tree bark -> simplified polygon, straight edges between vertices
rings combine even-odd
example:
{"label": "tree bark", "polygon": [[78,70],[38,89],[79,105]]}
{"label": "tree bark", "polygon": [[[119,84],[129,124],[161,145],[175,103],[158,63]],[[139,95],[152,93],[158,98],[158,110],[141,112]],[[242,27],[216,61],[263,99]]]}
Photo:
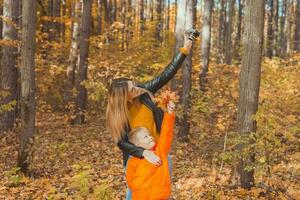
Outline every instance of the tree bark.
{"label": "tree bark", "polygon": [[279,0],[274,0],[274,32],[273,43],[272,56],[278,56],[278,40],[279,32],[278,34],[279,30],[278,28],[279,18]]}
{"label": "tree bark", "polygon": [[221,6],[220,4],[219,22],[219,31],[218,36],[219,34],[218,43],[218,63],[223,63],[224,61],[224,42],[223,44],[224,39],[225,25],[225,19],[224,21],[225,15],[225,0],[221,0],[220,2]]}
{"label": "tree bark", "polygon": [[239,58],[240,44],[241,40],[242,24],[242,20],[243,14],[242,16],[243,8],[243,4],[242,0],[238,0],[238,12],[237,29],[237,33],[235,43],[235,58],[240,60]]}
{"label": "tree bark", "polygon": [[168,30],[170,29],[170,0],[167,0],[167,11],[166,20],[166,24],[165,29]]}
{"label": "tree bark", "polygon": [[285,10],[284,21],[283,34],[282,51],[282,55],[285,56],[289,55],[291,48],[291,39],[290,41],[291,30],[290,25],[291,27],[290,20],[291,8],[291,4],[290,0],[285,0]]}
{"label": "tree bark", "polygon": [[102,5],[101,7],[102,3],[102,0],[97,0],[97,33],[98,35],[102,34]]}
{"label": "tree bark", "polygon": [[28,171],[29,159],[30,146],[32,142],[35,131],[35,66],[35,53],[36,43],[35,39],[36,29],[36,0],[22,0],[22,22],[21,55],[21,119],[21,124],[20,145],[17,165],[23,173],[27,174]]}
{"label": "tree bark", "polygon": [[268,29],[267,34],[268,32],[267,37],[267,56],[270,58],[272,58],[272,53],[273,45],[272,47],[273,39],[273,0],[269,0],[268,5],[269,9],[268,16]]}
{"label": "tree bark", "polygon": [[78,93],[76,101],[76,117],[74,121],[75,124],[81,124],[85,122],[85,116],[84,111],[86,110],[87,104],[87,90],[85,86],[81,84],[83,84],[83,82],[87,80],[88,61],[89,49],[90,25],[91,27],[91,16],[92,0],[83,0],[82,21],[81,31],[80,42],[80,46],[78,76],[77,89]]}
{"label": "tree bark", "polygon": [[144,9],[144,0],[140,0],[140,30],[141,36],[145,30],[145,24]]}
{"label": "tree bark", "polygon": [[[245,49],[243,55],[241,72],[240,73],[240,85],[238,106],[237,123],[237,130],[239,134],[244,135],[250,134],[252,132],[256,132],[256,121],[251,117],[257,112],[258,106],[260,82],[263,41],[264,12],[264,7],[265,3],[264,0],[253,0],[249,1],[246,1],[245,14],[245,21],[244,44]],[[251,188],[254,184],[254,170],[245,170],[245,167],[252,164],[254,161],[254,154],[252,153],[248,156],[240,159],[238,166],[241,186],[244,188]],[[242,144],[239,148],[245,148]]]}
{"label": "tree bark", "polygon": [[225,45],[225,60],[226,64],[231,64],[232,58],[232,25],[234,9],[234,4],[235,0],[229,0],[228,9],[227,19],[226,24],[226,28]]}
{"label": "tree bark", "polygon": [[[183,117],[180,121],[179,136],[181,140],[187,140],[190,127],[189,117],[190,103],[191,80],[192,56],[192,52],[191,51],[183,63],[183,78],[182,97],[181,102],[183,109]],[[180,47],[182,47],[186,41],[184,40],[186,39],[183,34],[185,30],[193,27],[193,0],[178,0],[177,10],[176,27],[176,52],[178,52]]]}
{"label": "tree bark", "polygon": [[162,29],[162,0],[156,0],[156,7],[155,20],[154,18],[155,22],[155,38],[158,44],[159,42],[159,45],[162,41],[162,37],[160,33],[161,33]]}
{"label": "tree bark", "polygon": [[294,41],[294,50],[298,52],[300,52],[300,0],[297,0],[296,16],[296,21],[295,19],[296,24],[295,26]]}
{"label": "tree bark", "polygon": [[75,82],[75,72],[78,67],[79,55],[79,49],[80,51],[79,44],[80,34],[81,30],[82,6],[82,2],[78,0],[74,3],[74,15],[73,24],[72,37],[70,52],[69,58],[70,64],[68,65],[66,74],[67,76],[65,101],[68,101],[70,96],[71,96],[71,91],[74,86]]}
{"label": "tree bark", "polygon": [[59,20],[56,18],[60,17],[60,8],[61,0],[49,0],[49,11],[50,15],[52,18],[51,26],[49,36],[49,40],[52,41],[57,41],[57,43],[60,39],[60,23],[56,20]]}
{"label": "tree bark", "polygon": [[[1,85],[0,89],[1,89],[9,94],[6,97],[0,100],[1,105],[3,105],[14,102],[18,101],[18,70],[17,66],[18,50],[17,44],[18,36],[18,29],[17,24],[18,26],[19,10],[19,0],[15,0],[13,1],[9,0],[5,0],[3,8],[3,16],[4,18],[3,23],[3,40],[9,44],[2,46],[1,72]],[[0,133],[7,130],[12,129],[16,119],[17,106],[14,106],[12,110],[6,111],[2,113],[0,111]]]}
{"label": "tree bark", "polygon": [[201,53],[201,60],[200,64],[202,68],[201,72],[199,76],[200,80],[200,89],[201,91],[205,91],[205,85],[207,81],[207,79],[206,78],[209,66],[210,47],[211,45],[210,40],[211,42],[211,22],[213,7],[213,1],[209,0],[205,0],[204,3],[203,23],[202,30],[202,34]]}

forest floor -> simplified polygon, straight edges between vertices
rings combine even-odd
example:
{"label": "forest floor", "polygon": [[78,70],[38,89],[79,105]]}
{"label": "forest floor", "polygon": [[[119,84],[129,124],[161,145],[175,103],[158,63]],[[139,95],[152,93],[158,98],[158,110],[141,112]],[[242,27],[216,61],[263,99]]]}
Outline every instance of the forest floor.
{"label": "forest floor", "polygon": [[[264,61],[262,69],[262,78],[260,96],[260,106],[269,105],[263,111],[267,119],[273,119],[276,125],[267,126],[268,130],[275,130],[274,134],[278,132],[284,135],[290,135],[290,140],[284,140],[287,147],[296,146],[292,148],[285,148],[282,155],[271,165],[272,173],[267,178],[264,173],[256,173],[255,180],[255,187],[250,190],[235,188],[234,184],[230,183],[231,177],[232,165],[225,163],[221,170],[221,163],[217,155],[223,152],[224,137],[235,129],[239,66],[211,65],[208,90],[205,94],[198,94],[197,87],[193,86],[192,97],[191,132],[189,142],[180,142],[176,136],[171,153],[173,164],[172,187],[172,198],[178,200],[194,200],[207,199],[226,200],[275,199],[300,200],[300,167],[299,136],[300,112],[299,114],[300,102],[299,88],[300,54],[295,57],[286,61],[278,59]],[[87,115],[87,122],[82,125],[73,125],[69,124],[70,114],[53,110],[50,106],[45,106],[39,95],[36,120],[37,131],[30,158],[30,177],[25,177],[17,172],[16,164],[18,149],[18,129],[0,136],[0,200],[73,199],[99,199],[103,200],[118,199],[125,199],[126,186],[121,152],[113,142],[105,127],[104,107],[99,110],[91,108]],[[38,92],[46,94],[54,87],[44,87],[45,84],[53,85],[58,80],[53,74],[59,72],[56,66],[39,70]],[[96,64],[103,66],[101,62],[91,60],[90,70],[90,74],[103,74],[103,70],[108,68],[98,68]],[[264,124],[259,124],[259,131],[263,130]],[[271,148],[275,156],[276,146]],[[52,76],[44,70],[49,69]],[[199,70],[199,66],[195,66],[195,70]],[[53,76],[52,80],[48,79]]]}
{"label": "forest floor", "polygon": [[[30,169],[31,173],[30,178],[15,174],[13,168],[16,164],[17,150],[17,135],[13,133],[1,137],[0,172],[0,199],[7,200],[52,199],[125,199],[126,184],[124,178],[121,153],[105,130],[103,118],[91,118],[86,124],[78,126],[72,126],[65,120],[65,116],[54,115],[50,113],[38,113],[37,120],[38,135],[34,147],[34,156],[32,160],[33,164]],[[259,185],[251,190],[237,189],[230,188],[229,183],[230,170],[225,167],[219,175],[218,169],[212,165],[210,157],[218,142],[221,138],[212,137],[200,146],[192,143],[183,143],[175,140],[172,151],[173,167],[173,174],[172,195],[174,199],[183,200],[192,199],[291,199],[299,199],[299,182],[293,182],[286,173],[287,167],[282,165],[280,171],[283,177],[275,177],[269,183],[273,186],[269,188],[265,185]],[[290,166],[300,166],[299,153],[290,157]]]}

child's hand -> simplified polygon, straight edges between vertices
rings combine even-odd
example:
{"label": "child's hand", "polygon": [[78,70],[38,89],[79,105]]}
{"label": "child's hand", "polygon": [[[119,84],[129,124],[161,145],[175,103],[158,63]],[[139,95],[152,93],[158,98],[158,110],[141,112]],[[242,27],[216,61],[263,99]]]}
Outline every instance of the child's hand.
{"label": "child's hand", "polygon": [[167,105],[167,112],[170,114],[174,112],[175,110],[175,105],[173,101],[169,101]]}

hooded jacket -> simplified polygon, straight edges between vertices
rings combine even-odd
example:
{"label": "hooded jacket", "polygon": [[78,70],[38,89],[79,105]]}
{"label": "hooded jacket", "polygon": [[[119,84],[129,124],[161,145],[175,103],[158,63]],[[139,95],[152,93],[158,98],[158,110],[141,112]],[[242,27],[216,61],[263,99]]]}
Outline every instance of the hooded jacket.
{"label": "hooded jacket", "polygon": [[127,164],[126,171],[126,180],[128,185],[132,192],[132,200],[157,200],[168,199],[171,194],[171,181],[167,156],[170,150],[173,139],[173,129],[175,117],[174,113],[171,114],[165,113],[162,125],[159,141],[154,150],[156,155],[159,156],[163,163],[159,166],[156,166],[150,163],[145,159],[141,159],[134,157],[130,157]]}

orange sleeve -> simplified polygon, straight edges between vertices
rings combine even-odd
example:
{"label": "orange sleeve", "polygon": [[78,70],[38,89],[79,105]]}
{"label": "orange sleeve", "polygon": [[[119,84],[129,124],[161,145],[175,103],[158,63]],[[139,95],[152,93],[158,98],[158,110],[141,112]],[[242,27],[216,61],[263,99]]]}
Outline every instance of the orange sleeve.
{"label": "orange sleeve", "polygon": [[175,113],[170,114],[166,113],[165,112],[162,124],[161,132],[157,148],[162,154],[167,155],[169,152],[172,144],[173,138],[173,132],[175,117]]}
{"label": "orange sleeve", "polygon": [[139,186],[136,186],[134,179],[134,177],[136,169],[136,162],[132,159],[129,158],[127,162],[126,171],[126,179],[128,186],[131,190],[135,189]]}

